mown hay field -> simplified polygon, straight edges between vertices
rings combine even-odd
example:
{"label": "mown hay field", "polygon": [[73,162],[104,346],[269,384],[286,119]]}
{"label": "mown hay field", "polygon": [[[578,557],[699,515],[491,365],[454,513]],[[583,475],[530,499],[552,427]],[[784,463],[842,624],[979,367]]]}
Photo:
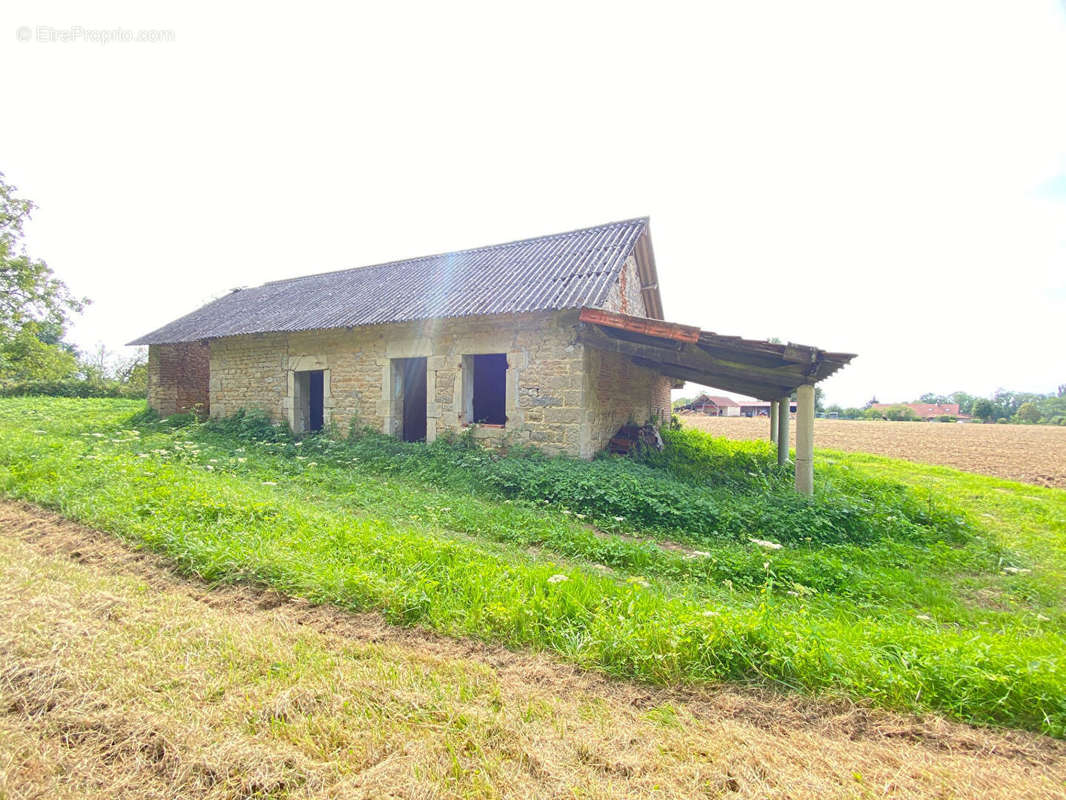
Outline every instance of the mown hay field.
{"label": "mown hay field", "polygon": [[198,798],[421,798],[638,797],[821,798],[887,797],[1046,798],[1059,796],[1066,777],[1066,743],[1033,733],[975,728],[930,715],[916,717],[836,702],[743,688],[667,689],[608,679],[550,657],[388,624],[378,613],[356,614],[256,587],[215,585],[175,575],[165,560],[31,506],[0,501],[0,798]]}
{"label": "mown hay field", "polygon": [[[1066,427],[1015,425],[995,425],[817,419],[815,423],[815,447],[820,448],[880,455],[917,462],[952,467],[966,471],[1050,487],[1066,488]],[[769,436],[768,418],[737,418],[682,415],[682,424],[719,436],[742,440],[763,439]],[[795,424],[790,428],[791,442],[795,444]]]}

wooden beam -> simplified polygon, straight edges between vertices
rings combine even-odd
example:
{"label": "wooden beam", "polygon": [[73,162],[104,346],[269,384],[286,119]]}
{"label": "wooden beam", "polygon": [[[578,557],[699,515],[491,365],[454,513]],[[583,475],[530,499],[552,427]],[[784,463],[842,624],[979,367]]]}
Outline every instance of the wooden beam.
{"label": "wooden beam", "polygon": [[650,336],[690,343],[698,341],[700,334],[700,328],[657,320],[588,308],[582,308],[578,321],[639,333]]}
{"label": "wooden beam", "polygon": [[660,360],[644,358],[637,356],[629,356],[630,360],[639,366],[654,370],[665,375],[751,396],[763,400],[771,400],[779,395],[783,391],[782,387],[745,382],[729,376],[717,376],[706,372],[681,365],[666,363]]}
{"label": "wooden beam", "polygon": [[[782,371],[750,366],[712,357],[694,346],[672,340],[663,340],[661,345],[642,344],[609,335],[597,325],[579,325],[577,338],[579,342],[597,348],[666,363],[672,363],[692,369],[719,376],[734,378],[744,382],[761,384],[765,387],[776,387],[781,390],[778,394],[790,392],[808,379],[801,374],[787,373]],[[720,388],[730,388],[720,384]],[[756,395],[766,399],[764,395]]]}

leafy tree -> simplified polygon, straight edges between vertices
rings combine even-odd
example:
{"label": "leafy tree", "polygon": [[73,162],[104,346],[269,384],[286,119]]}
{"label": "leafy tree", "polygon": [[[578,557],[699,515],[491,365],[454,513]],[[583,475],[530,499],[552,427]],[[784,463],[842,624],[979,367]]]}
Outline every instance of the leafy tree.
{"label": "leafy tree", "polygon": [[892,421],[919,421],[920,419],[916,413],[910,408],[904,405],[893,405],[883,410],[883,415],[885,419]]}
{"label": "leafy tree", "polygon": [[1041,413],[1036,403],[1028,401],[1021,404],[1016,412],[1015,416],[1019,421],[1032,424],[1039,422],[1041,418]]}
{"label": "leafy tree", "polygon": [[975,399],[975,397],[965,392],[957,391],[949,395],[950,402],[958,404],[960,411],[966,414],[972,406]]}
{"label": "leafy tree", "polygon": [[68,349],[48,343],[37,335],[37,323],[27,322],[12,335],[0,338],[0,381],[7,382],[48,381],[66,380],[76,377],[79,371],[79,366],[75,357]]}
{"label": "leafy tree", "polygon": [[933,393],[926,393],[921,395],[917,402],[929,404],[937,404],[939,405],[951,402],[947,396]]}
{"label": "leafy tree", "polygon": [[971,415],[985,421],[989,421],[995,418],[996,408],[992,401],[987,398],[976,398],[973,403],[970,410]]}
{"label": "leafy tree", "polygon": [[16,188],[7,183],[0,171],[0,331],[10,335],[28,322],[50,323],[62,331],[70,314],[80,312],[88,301],[74,297],[64,283],[58,279],[44,261],[32,259],[27,253],[23,244],[23,226],[36,206],[31,201],[15,196]]}
{"label": "leafy tree", "polygon": [[61,342],[70,314],[80,312],[88,301],[74,297],[64,283],[56,277],[44,261],[31,258],[26,251],[23,241],[23,226],[36,206],[30,201],[16,196],[16,188],[6,182],[0,172],[0,379],[11,381],[36,380],[53,380],[71,377],[77,372],[73,348]]}

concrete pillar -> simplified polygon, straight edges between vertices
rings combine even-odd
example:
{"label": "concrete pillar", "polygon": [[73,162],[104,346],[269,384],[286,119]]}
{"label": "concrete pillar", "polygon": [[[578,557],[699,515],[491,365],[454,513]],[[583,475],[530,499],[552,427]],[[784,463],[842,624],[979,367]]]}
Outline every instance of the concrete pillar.
{"label": "concrete pillar", "polygon": [[772,401],[770,404],[770,440],[772,443],[776,443],[778,439],[778,408],[777,401]]}
{"label": "concrete pillar", "polygon": [[795,477],[796,490],[805,495],[813,495],[813,432],[815,412],[815,396],[814,385],[805,384],[798,387],[797,392],[796,458]]}
{"label": "concrete pillar", "polygon": [[789,441],[790,401],[787,396],[775,402],[778,408],[778,437],[777,441],[778,459],[778,465],[784,465],[789,463]]}

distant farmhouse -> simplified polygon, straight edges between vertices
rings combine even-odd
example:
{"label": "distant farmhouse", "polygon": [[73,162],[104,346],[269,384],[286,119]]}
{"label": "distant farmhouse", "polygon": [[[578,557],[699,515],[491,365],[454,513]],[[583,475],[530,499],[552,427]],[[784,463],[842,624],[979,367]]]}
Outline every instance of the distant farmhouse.
{"label": "distant farmhouse", "polygon": [[958,403],[931,404],[927,403],[902,403],[896,404],[876,403],[870,405],[869,408],[878,411],[884,411],[888,409],[904,407],[909,409],[923,421],[934,421],[943,417],[952,418],[962,421],[969,421],[973,419],[969,414],[960,413]]}
{"label": "distant farmhouse", "polygon": [[714,396],[702,394],[680,409],[711,416],[740,416],[740,405],[729,397],[721,396]]}
{"label": "distant farmhouse", "polygon": [[[813,430],[813,386],[848,363],[854,355],[722,335],[665,321],[647,217],[514,242],[272,282],[234,291],[130,343],[149,346],[149,405],[163,416],[195,408],[223,418],[243,409],[259,409],[297,433],[325,430],[345,434],[351,425],[368,426],[410,441],[432,441],[443,433],[467,430],[487,444],[531,443],[549,452],[589,457],[602,450],[622,425],[669,419],[671,386],[683,379],[781,403],[795,390],[800,395],[797,431]],[[811,451],[806,439],[797,450],[797,487],[809,492]]]}
{"label": "distant farmhouse", "polygon": [[[729,397],[702,394],[691,402],[676,410],[702,414],[709,416],[750,417],[771,416],[777,402],[762,401],[745,398],[735,400]],[[797,401],[790,401],[789,406],[790,413],[797,413]]]}

